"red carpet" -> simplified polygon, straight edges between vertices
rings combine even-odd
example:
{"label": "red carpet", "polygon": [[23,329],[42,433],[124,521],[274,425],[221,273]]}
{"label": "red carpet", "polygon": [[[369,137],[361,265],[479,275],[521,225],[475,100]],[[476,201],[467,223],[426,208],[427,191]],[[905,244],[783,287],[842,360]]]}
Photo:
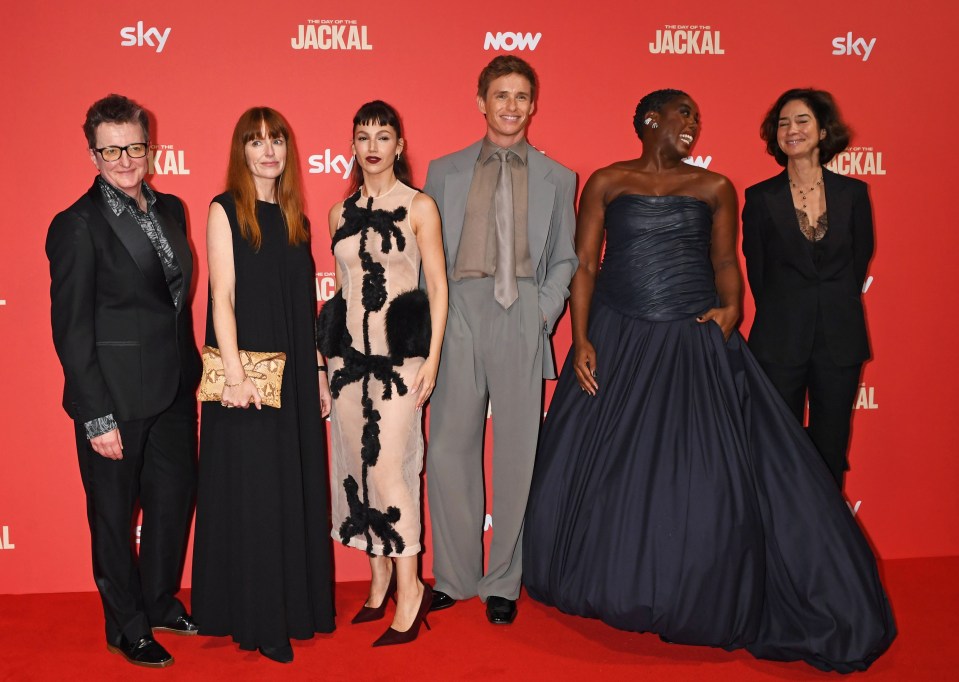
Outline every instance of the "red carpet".
{"label": "red carpet", "polygon": [[[138,669],[106,651],[99,600],[95,593],[32,595],[0,595],[0,680],[230,680],[441,680],[645,680],[664,682],[679,680],[805,680],[840,679],[799,663],[784,664],[756,660],[746,653],[664,644],[656,636],[619,632],[597,621],[567,616],[522,597],[516,622],[511,626],[491,626],[486,621],[482,604],[476,598],[431,616],[432,631],[422,630],[418,641],[406,646],[371,649],[370,644],[388,625],[388,620],[353,627],[348,620],[364,599],[366,586],[358,582],[338,585],[337,604],[341,624],[335,634],[294,643],[295,663],[283,667],[254,653],[242,652],[225,638],[158,636],[177,661],[172,667],[161,670]],[[882,569],[898,622],[899,636],[889,651],[857,679],[938,681],[959,679],[955,664],[959,638],[959,557],[887,561]]]}

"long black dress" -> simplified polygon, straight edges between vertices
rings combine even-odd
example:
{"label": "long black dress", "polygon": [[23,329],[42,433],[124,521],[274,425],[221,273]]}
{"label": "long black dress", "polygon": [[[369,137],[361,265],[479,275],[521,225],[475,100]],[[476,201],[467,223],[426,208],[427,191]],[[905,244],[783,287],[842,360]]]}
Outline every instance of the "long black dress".
{"label": "long black dress", "polygon": [[[227,409],[215,402],[203,402],[201,417],[199,479],[192,590],[192,611],[203,635],[230,636],[244,649],[285,645],[290,638],[303,639],[334,630],[327,457],[319,402],[314,327],[316,305],[315,270],[309,244],[289,247],[282,213],[277,205],[257,201],[257,218],[262,231],[262,246],[256,253],[240,234],[232,195],[226,193],[213,199],[225,209],[233,234],[237,339],[241,350],[283,351],[288,355],[281,390],[282,408]],[[206,344],[216,345],[211,305],[207,317]]]}
{"label": "long black dress", "polygon": [[699,324],[694,318],[717,303],[710,257],[711,211],[705,203],[689,197],[625,195],[609,203],[606,214],[606,251],[591,307],[589,337],[596,349],[600,390],[595,398],[582,393],[572,369],[571,351],[549,409],[539,447],[526,520],[524,546],[524,583],[531,597],[571,614],[599,618],[619,629],[655,632],[673,642],[747,649],[759,658],[805,661],[818,668],[846,672],[865,668],[888,647],[897,632],[872,552],[817,451],[758,366],[737,331],[726,342],[716,323]]}

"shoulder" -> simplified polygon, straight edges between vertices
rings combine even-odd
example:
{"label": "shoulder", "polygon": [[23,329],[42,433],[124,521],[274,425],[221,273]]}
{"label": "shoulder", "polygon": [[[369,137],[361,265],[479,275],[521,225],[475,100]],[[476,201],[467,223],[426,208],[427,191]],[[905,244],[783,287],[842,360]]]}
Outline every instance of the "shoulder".
{"label": "shoulder", "polygon": [[534,166],[539,165],[543,166],[549,173],[561,182],[570,183],[574,183],[577,175],[570,169],[564,166],[530,144],[529,149],[528,163],[530,163]]}
{"label": "shoulder", "polygon": [[225,208],[231,207],[235,207],[235,201],[231,192],[227,191],[217,195],[211,199],[211,204],[215,203],[220,205]]}
{"label": "shoulder", "polygon": [[435,159],[430,162],[430,170],[434,170],[441,171],[448,168],[460,166],[465,161],[471,162],[475,160],[479,153],[482,143],[482,139],[462,149],[442,156]]}
{"label": "shoulder", "polygon": [[418,213],[433,211],[437,210],[436,204],[433,198],[424,192],[420,191],[416,191],[415,195],[413,196],[411,206],[414,213]]}
{"label": "shoulder", "polygon": [[823,175],[824,181],[846,190],[850,190],[858,192],[867,192],[868,187],[867,183],[857,178],[836,173],[824,167],[823,168]]}
{"label": "shoulder", "polygon": [[770,191],[783,181],[783,172],[780,173],[748,187],[745,191],[746,196],[748,197],[755,194],[762,194]]}

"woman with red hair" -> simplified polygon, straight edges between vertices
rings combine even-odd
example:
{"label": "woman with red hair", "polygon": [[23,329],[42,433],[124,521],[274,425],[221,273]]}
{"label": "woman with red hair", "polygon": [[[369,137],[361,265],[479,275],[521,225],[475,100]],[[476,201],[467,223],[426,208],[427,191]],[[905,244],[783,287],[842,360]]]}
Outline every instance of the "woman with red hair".
{"label": "woman with red hair", "polygon": [[[298,168],[298,156],[294,136],[286,120],[277,111],[259,106],[242,114],[234,130],[225,192],[212,199],[208,220],[207,237],[210,293],[205,343],[220,350],[226,379],[221,402],[203,402],[199,482],[193,578],[193,608],[202,635],[231,636],[243,650],[258,650],[269,659],[286,663],[294,659],[290,641],[334,630],[328,510],[328,477],[321,417],[330,412],[330,396],[325,373],[319,372],[313,332],[316,311],[315,272]],[[268,407],[241,362],[240,351],[285,352],[280,408]]]}

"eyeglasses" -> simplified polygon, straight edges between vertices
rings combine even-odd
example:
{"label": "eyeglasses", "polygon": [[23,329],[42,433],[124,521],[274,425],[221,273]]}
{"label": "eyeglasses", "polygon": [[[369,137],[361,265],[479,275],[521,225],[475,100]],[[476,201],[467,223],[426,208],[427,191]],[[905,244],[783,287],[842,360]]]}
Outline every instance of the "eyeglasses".
{"label": "eyeglasses", "polygon": [[112,162],[119,160],[124,150],[131,159],[141,158],[147,155],[148,147],[147,143],[134,143],[121,147],[113,146],[109,146],[101,148],[96,148],[93,150],[100,154],[104,161]]}

